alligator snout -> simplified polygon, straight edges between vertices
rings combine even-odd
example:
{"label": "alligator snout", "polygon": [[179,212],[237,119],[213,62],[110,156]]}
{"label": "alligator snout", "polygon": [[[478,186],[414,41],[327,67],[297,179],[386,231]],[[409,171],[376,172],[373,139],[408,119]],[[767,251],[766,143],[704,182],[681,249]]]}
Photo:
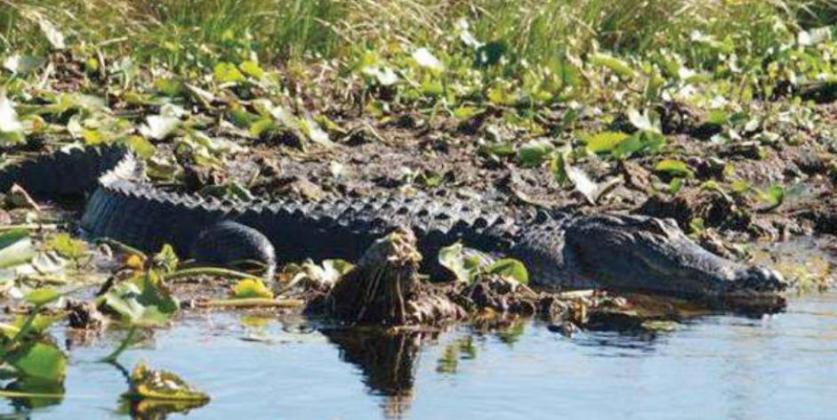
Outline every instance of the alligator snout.
{"label": "alligator snout", "polygon": [[735,280],[732,284],[732,288],[731,292],[746,290],[752,292],[777,292],[784,291],[789,285],[782,275],[777,271],[764,267],[752,266],[736,271]]}

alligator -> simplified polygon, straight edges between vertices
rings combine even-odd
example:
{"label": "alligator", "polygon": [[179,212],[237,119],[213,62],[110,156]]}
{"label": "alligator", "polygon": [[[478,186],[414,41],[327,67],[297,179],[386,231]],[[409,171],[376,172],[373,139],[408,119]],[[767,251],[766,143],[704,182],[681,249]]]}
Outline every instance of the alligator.
{"label": "alligator", "polygon": [[779,273],[763,267],[750,266],[712,254],[687,237],[673,220],[630,214],[582,214],[556,211],[518,214],[505,207],[472,200],[418,194],[411,197],[344,198],[336,201],[305,202],[292,199],[260,200],[249,202],[228,201],[160,189],[147,180],[143,162],[120,145],[72,149],[41,156],[0,170],[0,190],[5,191],[13,183],[19,183],[36,198],[89,194],[79,228],[90,238],[106,237],[151,253],[170,243],[179,255],[192,255],[195,259],[221,264],[246,258],[258,259],[273,267],[279,261],[334,258],[356,260],[377,239],[400,225],[414,230],[423,259],[422,270],[433,275],[446,272],[435,258],[441,248],[461,240],[465,246],[493,255],[504,255],[521,260],[529,272],[532,285],[554,290],[607,289],[667,295],[695,299],[714,299],[780,296],[787,284]]}

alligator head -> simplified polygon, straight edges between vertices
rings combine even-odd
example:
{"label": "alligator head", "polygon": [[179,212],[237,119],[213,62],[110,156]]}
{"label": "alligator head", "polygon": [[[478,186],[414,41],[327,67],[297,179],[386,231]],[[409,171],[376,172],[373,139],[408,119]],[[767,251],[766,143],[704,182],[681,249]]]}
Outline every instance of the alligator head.
{"label": "alligator head", "polygon": [[688,238],[673,220],[633,215],[597,215],[581,217],[570,223],[565,232],[563,254],[563,263],[570,271],[570,275],[580,276],[603,287],[624,290],[647,291],[685,297],[707,297],[728,298],[760,296],[777,296],[787,285],[780,274],[767,268],[749,266],[714,255]]}

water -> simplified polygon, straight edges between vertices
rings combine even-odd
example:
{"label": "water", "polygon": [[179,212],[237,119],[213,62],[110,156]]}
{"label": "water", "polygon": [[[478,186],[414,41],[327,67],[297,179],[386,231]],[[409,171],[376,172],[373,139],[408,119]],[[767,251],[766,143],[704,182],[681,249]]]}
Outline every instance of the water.
{"label": "water", "polygon": [[[654,337],[605,333],[581,333],[570,339],[548,331],[544,326],[530,320],[504,333],[478,333],[464,326],[433,336],[414,333],[391,336],[306,332],[300,320],[256,320],[236,314],[188,314],[173,329],[158,331],[143,346],[125,352],[119,360],[129,368],[142,359],[155,368],[171,369],[212,396],[211,403],[187,413],[189,418],[273,417],[286,418],[368,418],[400,416],[407,418],[507,418],[516,417],[611,418],[786,418],[805,419],[834,418],[837,400],[837,291],[791,299],[787,312],[757,319],[723,315],[698,318]],[[128,388],[117,367],[94,362],[112,349],[118,333],[72,349],[64,399],[31,411],[6,399],[0,413],[27,412],[37,418],[108,418],[121,416],[119,395]]]}

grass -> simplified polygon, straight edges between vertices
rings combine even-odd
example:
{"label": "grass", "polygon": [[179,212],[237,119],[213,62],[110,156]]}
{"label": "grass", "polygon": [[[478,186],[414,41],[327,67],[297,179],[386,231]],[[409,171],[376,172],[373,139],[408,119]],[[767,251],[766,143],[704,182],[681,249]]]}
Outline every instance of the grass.
{"label": "grass", "polygon": [[38,16],[47,17],[79,42],[98,43],[118,39],[117,48],[141,52],[145,56],[167,56],[178,63],[192,46],[226,54],[235,53],[243,43],[265,60],[312,55],[338,57],[355,44],[366,45],[389,39],[408,39],[414,42],[436,43],[449,37],[461,19],[469,21],[478,39],[506,41],[523,59],[541,60],[568,50],[598,48],[627,53],[640,53],[662,48],[681,50],[689,48],[691,33],[697,30],[721,38],[728,34],[746,36],[754,51],[761,51],[776,43],[777,24],[788,26],[791,30],[833,23],[837,4],[832,0],[713,0],[628,0],[617,2],[598,0],[523,0],[515,1],[475,0],[467,2],[412,0],[379,1],[375,0],[113,0],[1,0],[6,5],[0,13],[1,49],[46,48],[45,42],[37,36]]}
{"label": "grass", "polygon": [[[557,146],[569,143],[583,146],[588,138],[609,139],[607,151],[596,145],[587,149],[618,159],[662,150],[665,113],[673,109],[696,115],[692,125],[713,125],[716,142],[736,141],[742,137],[768,144],[778,138],[795,138],[818,121],[797,97],[816,88],[833,92],[837,80],[836,0],[521,0],[430,1],[415,0],[0,0],[0,59],[32,63],[55,60],[56,39],[67,45],[53,75],[60,79],[69,61],[78,67],[72,82],[59,85],[107,99],[107,106],[147,106],[127,121],[90,111],[86,98],[67,96],[64,87],[45,95],[37,75],[0,71],[0,82],[14,101],[28,103],[20,112],[28,133],[0,133],[0,138],[17,138],[43,129],[41,115],[58,114],[46,120],[67,124],[67,107],[85,110],[66,129],[88,142],[112,141],[134,133],[130,144],[146,144],[136,139],[152,131],[134,130],[161,103],[194,104],[195,87],[208,94],[197,101],[218,121],[229,121],[254,136],[290,127],[323,144],[318,124],[331,134],[344,134],[329,118],[347,114],[337,103],[383,122],[414,110],[434,120],[441,116],[467,122],[490,109],[503,109],[502,122],[520,133],[523,140],[546,135]],[[293,118],[280,117],[254,98],[292,109]],[[489,147],[510,155],[522,146],[500,144]],[[218,108],[208,107],[212,95],[230,99]],[[185,135],[190,147],[207,149],[200,141]],[[41,103],[54,103],[47,110],[31,111]],[[162,116],[173,127],[180,127],[176,118]],[[540,165],[551,159],[540,155],[532,164]]]}

